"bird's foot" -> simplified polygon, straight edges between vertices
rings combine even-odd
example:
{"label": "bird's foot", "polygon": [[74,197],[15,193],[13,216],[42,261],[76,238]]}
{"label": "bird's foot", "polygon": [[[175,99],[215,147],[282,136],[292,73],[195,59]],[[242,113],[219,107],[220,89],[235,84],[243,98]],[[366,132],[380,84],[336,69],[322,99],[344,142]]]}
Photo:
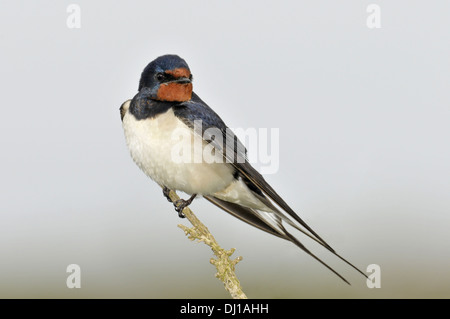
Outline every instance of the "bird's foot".
{"label": "bird's foot", "polygon": [[185,218],[185,216],[182,211],[188,206],[190,205],[196,196],[196,194],[193,194],[190,198],[186,200],[182,199],[177,200],[174,202],[173,203],[175,207],[175,209],[178,213],[178,216],[181,218]]}
{"label": "bird's foot", "polygon": [[163,188],[163,194],[169,202],[172,202],[172,199],[170,198],[170,194],[169,196],[171,190],[165,186]]}

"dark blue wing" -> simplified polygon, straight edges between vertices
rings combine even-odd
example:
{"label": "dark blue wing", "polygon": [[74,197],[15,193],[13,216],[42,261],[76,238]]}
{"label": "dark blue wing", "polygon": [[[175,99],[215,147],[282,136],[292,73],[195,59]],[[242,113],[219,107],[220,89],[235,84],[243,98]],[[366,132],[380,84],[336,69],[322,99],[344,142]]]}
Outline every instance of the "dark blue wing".
{"label": "dark blue wing", "polygon": [[[218,115],[204,102],[193,92],[192,100],[173,106],[174,114],[190,128],[196,129],[195,122],[201,120],[202,125],[201,130],[196,132],[202,136],[204,140],[212,143],[217,148],[222,150],[227,162],[234,166],[236,172],[235,176],[241,178],[249,188],[266,206],[272,209],[277,218],[278,227],[281,227],[281,231],[274,228],[259,215],[266,213],[221,200],[213,196],[205,196],[205,198],[234,216],[256,227],[269,233],[283,238],[292,242],[319,261],[346,282],[348,283],[343,277],[313,254],[294,237],[284,229],[281,224],[281,220],[287,221],[288,223],[304,233],[326,248],[335,255],[358,271],[364,276],[367,277],[362,271],[339,255],[288,206],[288,205],[265,180],[262,175],[253,168],[246,158],[246,149]],[[218,129],[223,138],[223,142],[230,141],[235,141],[231,153],[228,147],[217,143],[206,134],[209,128],[213,128]],[[282,213],[278,208],[273,205],[271,200],[280,208],[306,229],[309,233],[301,229]]]}
{"label": "dark blue wing", "polygon": [[[204,102],[194,93],[191,100],[173,106],[174,114],[188,126],[202,136],[204,140],[213,144],[214,147],[222,152],[228,163],[243,163],[247,162],[246,149],[244,146],[218,115]],[[218,135],[222,135],[221,143],[214,139]],[[201,127],[196,126],[196,121],[201,121]]]}

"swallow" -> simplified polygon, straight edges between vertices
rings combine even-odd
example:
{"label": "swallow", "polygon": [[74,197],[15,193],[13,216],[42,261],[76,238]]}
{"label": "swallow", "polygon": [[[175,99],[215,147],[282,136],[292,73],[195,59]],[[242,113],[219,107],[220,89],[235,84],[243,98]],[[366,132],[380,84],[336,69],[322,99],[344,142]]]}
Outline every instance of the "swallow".
{"label": "swallow", "polygon": [[[126,142],[133,160],[144,173],[163,188],[163,193],[168,199],[169,190],[180,191],[192,196],[186,200],[182,199],[173,204],[182,218],[182,211],[199,195],[233,216],[257,228],[277,237],[290,241],[331,271],[348,284],[350,283],[335,270],[315,255],[285,228],[286,224],[301,232],[319,244],[367,278],[364,273],[337,253],[332,247],[298,216],[295,212],[277,193],[258,171],[254,169],[248,161],[246,155],[247,150],[222,120],[193,90],[193,77],[187,62],[177,55],[164,55],[155,59],[144,68],[139,81],[138,92],[133,98],[124,102],[119,109]],[[217,154],[223,161],[193,161],[196,141],[203,148],[212,146],[218,150]],[[184,161],[174,160],[174,145],[180,141],[175,136],[185,136],[186,147],[182,148],[192,160]],[[206,133],[212,129],[222,135],[220,139]],[[227,141],[229,145],[221,145],[220,141]],[[199,129],[197,122],[202,124]]]}

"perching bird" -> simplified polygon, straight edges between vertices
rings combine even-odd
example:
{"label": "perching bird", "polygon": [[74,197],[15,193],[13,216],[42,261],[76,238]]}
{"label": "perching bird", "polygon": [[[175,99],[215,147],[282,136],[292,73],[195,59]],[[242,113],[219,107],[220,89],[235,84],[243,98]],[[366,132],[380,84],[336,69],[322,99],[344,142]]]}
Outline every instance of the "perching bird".
{"label": "perching bird", "polygon": [[[200,195],[227,212],[245,222],[271,234],[292,242],[321,263],[347,283],[346,279],[312,253],[295,237],[286,230],[283,223],[292,226],[326,248],[366,277],[364,273],[340,256],[314,231],[301,219],[250,164],[246,157],[246,149],[214,111],[193,92],[192,75],[186,61],[176,55],[164,55],[149,63],[142,72],[137,93],[134,98],[123,103],[120,110],[126,141],[133,159],[143,172],[162,187],[164,195],[168,198],[169,190],[180,190],[192,196],[187,200],[181,200],[174,204],[180,216],[183,217],[182,210],[193,201],[196,196]],[[205,147],[214,148],[213,160],[201,158]],[[201,145],[200,151],[194,145]]]}

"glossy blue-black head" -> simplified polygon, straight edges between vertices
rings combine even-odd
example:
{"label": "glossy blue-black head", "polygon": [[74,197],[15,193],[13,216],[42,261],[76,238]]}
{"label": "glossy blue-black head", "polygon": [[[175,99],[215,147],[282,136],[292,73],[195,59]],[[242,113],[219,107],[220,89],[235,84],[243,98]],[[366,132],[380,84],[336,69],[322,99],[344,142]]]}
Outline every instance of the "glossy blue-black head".
{"label": "glossy blue-black head", "polygon": [[191,99],[192,93],[192,75],[188,66],[185,60],[176,55],[165,55],[159,57],[148,64],[142,72],[138,90],[143,93],[149,98],[161,101],[172,101],[183,102]]}

